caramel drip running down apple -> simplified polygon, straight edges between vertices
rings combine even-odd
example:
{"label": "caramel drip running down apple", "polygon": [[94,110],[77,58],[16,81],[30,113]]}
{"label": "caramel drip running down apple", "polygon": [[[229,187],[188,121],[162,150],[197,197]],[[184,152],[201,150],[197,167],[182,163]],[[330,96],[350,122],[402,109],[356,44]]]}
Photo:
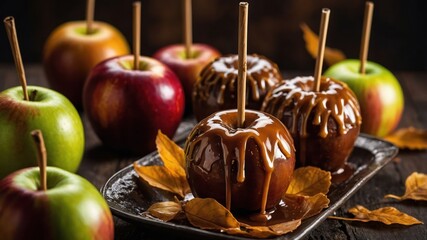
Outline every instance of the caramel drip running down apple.
{"label": "caramel drip running down apple", "polygon": [[[201,99],[206,100],[209,96],[219,85],[219,90],[216,97],[217,103],[221,105],[224,104],[225,93],[228,87],[228,92],[236,92],[238,73],[238,55],[228,55],[217,59],[204,68],[200,75],[200,79],[204,82],[197,86],[201,88],[198,92]],[[266,92],[271,87],[277,83],[277,81],[282,79],[277,67],[276,64],[262,56],[255,54],[247,55],[247,83],[251,90],[251,96],[254,101],[258,101],[262,92]]]}
{"label": "caramel drip running down apple", "polygon": [[[293,145],[293,141],[290,136],[285,135],[278,129],[284,129],[280,122],[276,122],[266,115],[260,112],[250,111],[246,111],[246,119],[243,128],[236,128],[236,114],[230,114],[231,110],[216,113],[210,117],[200,122],[198,126],[190,134],[187,141],[185,151],[187,158],[187,165],[192,161],[203,161],[203,169],[209,171],[216,162],[222,160],[224,165],[226,198],[226,207],[230,210],[231,204],[232,166],[235,160],[237,163],[237,182],[241,183],[245,181],[245,160],[246,146],[249,139],[253,139],[258,147],[260,152],[260,158],[262,162],[260,168],[263,168],[265,172],[265,177],[263,181],[262,199],[260,209],[260,214],[265,214],[267,200],[272,173],[274,169],[274,162],[278,157],[278,152],[282,159],[289,159],[294,150]],[[222,159],[215,158],[206,154],[208,152],[213,152],[207,147],[211,147],[208,140],[219,136],[222,150]],[[259,132],[267,133],[269,134],[259,134]],[[199,162],[194,163],[199,165]]]}
{"label": "caramel drip running down apple", "polygon": [[328,122],[331,117],[337,123],[339,134],[343,135],[356,125],[361,125],[361,116],[359,112],[357,99],[352,92],[344,89],[348,88],[346,84],[326,78],[322,77],[319,92],[313,92],[312,89],[315,83],[313,77],[298,77],[291,80],[284,81],[281,85],[277,86],[271,93],[266,96],[262,110],[272,114],[280,119],[283,117],[287,109],[292,109],[292,127],[289,129],[293,135],[298,133],[302,137],[307,137],[307,122],[310,116],[314,116],[312,125],[320,125],[319,137],[326,138],[328,135]]}

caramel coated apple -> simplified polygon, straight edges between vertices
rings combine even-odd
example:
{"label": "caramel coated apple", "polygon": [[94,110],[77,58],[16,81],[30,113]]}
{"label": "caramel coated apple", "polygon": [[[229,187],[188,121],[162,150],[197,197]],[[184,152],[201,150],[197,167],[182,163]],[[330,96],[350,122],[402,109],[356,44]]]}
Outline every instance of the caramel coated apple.
{"label": "caramel coated apple", "polygon": [[[228,55],[220,57],[208,64],[201,72],[198,81],[194,84],[192,99],[194,115],[198,121],[203,119],[213,113],[218,111],[237,108],[237,89],[238,67],[238,55]],[[260,55],[253,54],[247,56],[247,72],[246,83],[247,87],[246,100],[246,109],[260,110],[265,96],[270,89],[283,79],[276,64],[265,57]]]}
{"label": "caramel coated apple", "polygon": [[313,77],[299,77],[285,81],[275,86],[267,95],[263,104],[262,110],[275,116],[280,119],[285,126],[287,126],[294,140],[297,153],[297,166],[304,166],[309,165],[318,167],[332,172],[336,172],[340,170],[345,166],[347,159],[353,148],[360,131],[361,119],[359,104],[353,92],[348,88],[346,84],[332,79],[322,77],[319,92],[313,91],[315,82]]}
{"label": "caramel coated apple", "polygon": [[292,176],[295,164],[295,152],[292,138],[285,126],[276,118],[270,115],[257,111],[246,110],[244,127],[237,129],[237,110],[227,110],[218,112],[204,119],[196,125],[190,134],[186,142],[185,147],[188,180],[193,193],[196,197],[207,198],[214,198],[229,209],[240,211],[260,211],[265,214],[265,210],[273,207],[278,203],[288,187]]}

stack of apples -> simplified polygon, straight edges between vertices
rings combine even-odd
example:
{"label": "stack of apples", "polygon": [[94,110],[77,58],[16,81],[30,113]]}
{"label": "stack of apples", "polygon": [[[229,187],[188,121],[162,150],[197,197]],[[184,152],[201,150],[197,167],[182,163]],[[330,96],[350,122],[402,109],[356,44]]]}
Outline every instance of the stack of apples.
{"label": "stack of apples", "polygon": [[183,117],[185,100],[182,87],[175,73],[162,63],[152,58],[140,56],[140,2],[134,2],[134,14],[133,55],[120,56],[108,59],[98,64],[91,70],[84,88],[83,97],[84,109],[95,132],[105,145],[124,153],[143,155],[155,150],[155,139],[159,129],[168,136],[172,138]]}
{"label": "stack of apples", "polygon": [[[112,216],[107,204],[97,189],[85,179],[73,173],[77,170],[83,154],[84,144],[84,136],[82,123],[77,111],[68,99],[58,92],[45,88],[33,86],[27,86],[24,69],[19,49],[13,17],[8,17],[4,20],[9,38],[15,62],[21,82],[21,87],[16,87],[3,91],[0,95],[0,124],[2,128],[0,138],[0,214],[0,235],[2,239],[114,239],[114,226]],[[36,165],[39,161],[39,168],[30,167]],[[34,141],[37,146],[37,155],[34,146]],[[41,135],[45,131],[45,138]]]}
{"label": "stack of apples", "polygon": [[44,46],[43,53],[43,65],[48,82],[53,89],[65,95],[78,109],[82,109],[82,93],[85,81],[90,71],[95,65],[104,60],[115,56],[127,54],[130,52],[128,44],[125,38],[120,31],[113,26],[105,22],[97,21],[93,21],[94,5],[94,0],[88,0],[87,15],[86,21],[75,21],[67,22],[54,29],[47,39]]}

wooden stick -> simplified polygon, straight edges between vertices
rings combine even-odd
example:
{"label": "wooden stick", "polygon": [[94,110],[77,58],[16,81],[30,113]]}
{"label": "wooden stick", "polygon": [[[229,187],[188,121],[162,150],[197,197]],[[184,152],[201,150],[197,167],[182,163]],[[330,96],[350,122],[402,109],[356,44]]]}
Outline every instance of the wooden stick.
{"label": "wooden stick", "polygon": [[188,59],[192,58],[191,50],[192,42],[192,1],[190,0],[184,0],[184,38],[185,48],[186,58]]}
{"label": "wooden stick", "polygon": [[327,34],[328,24],[329,20],[330,10],[326,8],[325,7],[322,11],[321,21],[319,33],[319,41],[317,57],[316,61],[314,78],[315,80],[315,90],[317,93],[320,89],[321,76],[322,72],[324,53]]}
{"label": "wooden stick", "polygon": [[133,43],[134,63],[134,70],[138,70],[139,68],[140,47],[140,38],[141,18],[141,3],[138,1],[133,3]]}
{"label": "wooden stick", "polygon": [[94,10],[95,0],[87,0],[86,15],[86,21],[87,25],[86,34],[90,34],[93,33],[93,29],[94,15]]}
{"label": "wooden stick", "polygon": [[31,132],[31,135],[36,145],[37,151],[38,156],[37,154],[38,163],[40,171],[40,179],[41,189],[44,191],[48,190],[47,189],[47,174],[46,170],[47,166],[47,158],[45,145],[42,133],[40,130],[35,130]]}
{"label": "wooden stick", "polygon": [[364,21],[363,26],[362,37],[361,41],[360,58],[360,67],[359,71],[361,74],[365,74],[365,71],[368,53],[369,46],[369,42],[371,29],[373,12],[374,5],[372,2],[368,1],[365,5]]}
{"label": "wooden stick", "polygon": [[27,90],[27,85],[24,67],[22,61],[17,35],[16,30],[14,18],[11,16],[4,18],[4,22],[6,30],[9,40],[14,60],[15,64],[16,70],[20,79],[21,85],[23,90],[24,100],[29,101],[29,98]]}
{"label": "wooden stick", "polygon": [[237,127],[244,127],[245,117],[246,92],[247,53],[247,34],[248,28],[247,30],[248,20],[248,2],[240,2],[239,7],[239,22],[238,45],[238,100],[237,104],[238,110]]}

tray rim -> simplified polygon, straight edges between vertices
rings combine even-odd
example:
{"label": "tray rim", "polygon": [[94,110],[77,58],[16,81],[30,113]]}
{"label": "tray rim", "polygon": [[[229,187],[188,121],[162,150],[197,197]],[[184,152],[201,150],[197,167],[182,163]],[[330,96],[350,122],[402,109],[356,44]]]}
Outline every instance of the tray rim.
{"label": "tray rim", "polygon": [[[323,222],[327,217],[331,215],[379,171],[393,159],[398,154],[399,150],[396,146],[389,142],[371,135],[360,133],[355,146],[367,150],[373,154],[375,159],[367,166],[373,168],[370,170],[366,170],[361,179],[356,183],[335,202],[318,214],[310,218],[303,220],[301,225],[297,229],[290,233],[270,239],[281,240],[295,239],[296,240],[301,239]],[[160,228],[166,228],[173,231],[190,232],[195,236],[197,235],[205,237],[209,237],[217,239],[229,239],[236,240],[255,239],[257,238],[240,237],[240,236],[225,234],[225,233],[203,230],[192,226],[179,224],[171,222],[166,222],[155,219],[147,218],[127,212],[117,207],[115,203],[108,201],[106,197],[107,186],[121,175],[122,176],[130,171],[133,171],[133,165],[131,164],[118,171],[110,177],[100,189],[101,194],[105,198],[108,205],[114,215],[124,220],[125,221],[154,226]],[[369,149],[369,146],[359,146],[357,145],[359,141],[364,141],[362,139],[370,141],[378,141],[385,145],[381,148]],[[141,161],[148,158],[155,157],[158,153],[155,151],[135,161]],[[180,138],[178,139],[174,139],[180,141],[185,140],[185,138]],[[352,179],[360,173],[357,173],[348,180]]]}

